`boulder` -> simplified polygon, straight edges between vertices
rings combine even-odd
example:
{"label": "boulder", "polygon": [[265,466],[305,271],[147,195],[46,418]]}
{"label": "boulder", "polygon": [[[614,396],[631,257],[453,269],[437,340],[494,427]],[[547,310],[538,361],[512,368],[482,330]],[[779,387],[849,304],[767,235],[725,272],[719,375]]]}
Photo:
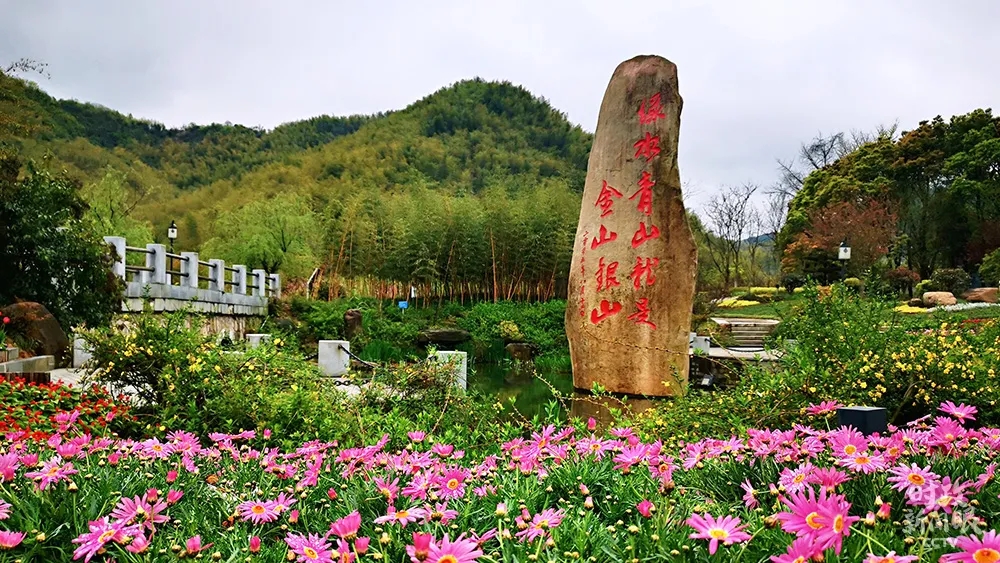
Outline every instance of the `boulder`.
{"label": "boulder", "polygon": [[934,292],[927,292],[923,294],[922,299],[924,305],[929,307],[936,306],[948,306],[957,304],[957,300],[951,292],[936,291]]}
{"label": "boulder", "polygon": [[356,336],[360,334],[363,327],[363,312],[357,309],[349,309],[344,314],[344,332],[346,340],[353,340]]}
{"label": "boulder", "polygon": [[924,307],[924,303],[922,299],[918,297],[917,298],[913,298],[908,301],[907,305],[911,307]]}
{"label": "boulder", "polygon": [[35,355],[50,355],[55,357],[57,366],[64,366],[69,356],[70,341],[58,322],[44,305],[33,302],[21,302],[5,306],[0,309],[5,317],[9,317],[8,332],[20,334],[25,341],[29,342]]}
{"label": "boulder", "polygon": [[984,287],[971,290],[963,294],[962,298],[969,302],[998,303],[998,288],[994,287]]}
{"label": "boulder", "polygon": [[417,339],[420,344],[436,344],[453,345],[468,341],[471,337],[470,333],[460,328],[446,327],[438,327],[436,328],[430,328],[420,332]]}
{"label": "boulder", "polygon": [[512,359],[521,362],[531,362],[536,351],[536,348],[533,344],[520,342],[516,342],[505,345],[505,350],[511,355]]}

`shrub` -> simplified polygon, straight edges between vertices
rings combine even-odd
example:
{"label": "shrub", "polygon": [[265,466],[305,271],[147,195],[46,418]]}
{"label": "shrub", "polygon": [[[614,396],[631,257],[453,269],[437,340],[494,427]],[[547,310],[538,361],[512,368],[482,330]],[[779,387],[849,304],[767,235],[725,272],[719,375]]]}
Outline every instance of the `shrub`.
{"label": "shrub", "polygon": [[864,287],[864,282],[860,279],[856,277],[849,277],[844,280],[843,283],[845,286],[855,291],[861,291]]}
{"label": "shrub", "polygon": [[932,275],[931,279],[940,291],[947,291],[959,296],[969,289],[971,281],[969,274],[961,269],[955,268],[953,269],[938,269]]}
{"label": "shrub", "polygon": [[111,258],[107,246],[93,233],[84,217],[85,205],[79,194],[79,184],[64,177],[55,177],[29,163],[25,177],[19,178],[20,161],[0,150],[0,263],[5,270],[0,277],[0,303],[9,303],[18,300],[38,302],[44,304],[66,330],[80,324],[98,326],[108,323],[121,302],[122,286],[111,270]]}
{"label": "shrub", "polygon": [[894,291],[898,294],[908,291],[916,284],[920,281],[920,277],[918,273],[903,266],[885,271],[883,275],[884,280],[889,286]]}
{"label": "shrub", "polygon": [[781,284],[788,293],[793,293],[797,289],[802,287],[806,284],[806,279],[804,275],[796,273],[789,273],[783,275],[781,279]]}
{"label": "shrub", "polygon": [[20,378],[5,379],[0,377],[0,402],[2,414],[0,418],[0,434],[23,432],[33,439],[43,440],[56,433],[74,427],[81,431],[99,435],[104,434],[111,430],[126,430],[134,420],[126,403],[117,401],[105,390],[97,386],[73,388],[58,384],[29,383]]}
{"label": "shrub", "polygon": [[983,284],[987,286],[991,286],[995,287],[1000,284],[1000,247],[985,256],[979,268],[979,273]]}
{"label": "shrub", "polygon": [[918,296],[922,296],[924,293],[934,291],[941,291],[940,287],[937,283],[932,280],[928,279],[929,280],[923,280],[916,284],[914,288],[914,295]]}

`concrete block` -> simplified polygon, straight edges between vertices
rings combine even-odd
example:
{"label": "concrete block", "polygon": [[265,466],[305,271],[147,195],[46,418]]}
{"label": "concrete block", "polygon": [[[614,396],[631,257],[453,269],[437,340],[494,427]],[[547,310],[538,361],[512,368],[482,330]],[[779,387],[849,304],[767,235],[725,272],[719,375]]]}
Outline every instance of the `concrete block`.
{"label": "concrete block", "polygon": [[244,265],[234,265],[233,267],[234,271],[232,275],[232,281],[234,284],[233,291],[240,295],[245,295],[247,292],[247,267]]}
{"label": "concrete block", "polygon": [[253,285],[253,296],[266,297],[267,293],[267,275],[264,269],[255,269],[252,271]]}
{"label": "concrete block", "polygon": [[261,333],[252,333],[246,335],[250,348],[255,348],[259,346],[263,343],[271,341],[271,334]]}
{"label": "concrete block", "polygon": [[439,351],[428,357],[428,361],[435,362],[442,364],[451,364],[453,371],[453,380],[456,387],[467,390],[467,374],[468,356],[466,352],[456,351]]}
{"label": "concrete block", "polygon": [[115,256],[115,260],[112,268],[115,275],[122,279],[126,279],[126,241],[125,237],[107,236],[103,239],[105,243],[114,248]]}
{"label": "concrete block", "polygon": [[342,376],[348,372],[350,365],[350,357],[348,353],[350,346],[349,341],[325,340],[321,340],[318,344],[318,362],[320,370],[324,375],[334,377]]}
{"label": "concrete block", "polygon": [[88,361],[92,358],[92,352],[81,337],[74,337],[73,344],[73,353],[72,364],[74,368],[80,368]]}
{"label": "concrete block", "polygon": [[221,259],[212,259],[208,261],[211,265],[210,274],[211,280],[209,283],[209,289],[218,292],[225,292],[225,262]]}

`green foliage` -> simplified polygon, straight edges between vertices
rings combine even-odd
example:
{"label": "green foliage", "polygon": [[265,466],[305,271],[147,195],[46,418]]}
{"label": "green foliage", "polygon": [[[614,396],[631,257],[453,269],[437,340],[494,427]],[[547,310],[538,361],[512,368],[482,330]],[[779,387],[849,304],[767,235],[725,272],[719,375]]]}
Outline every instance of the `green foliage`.
{"label": "green foliage", "polygon": [[923,280],[917,283],[914,288],[914,296],[922,296],[924,293],[934,291],[942,291],[941,287],[931,279],[926,279],[928,280]]}
{"label": "green foliage", "polygon": [[282,194],[265,201],[252,201],[242,207],[221,213],[214,226],[215,237],[205,243],[204,250],[206,254],[224,259],[230,263],[244,264],[251,268],[261,268],[268,272],[282,272],[289,276],[307,276],[318,252],[321,223],[305,199],[295,194]]}
{"label": "green foliage", "polygon": [[851,277],[844,279],[843,284],[847,287],[852,289],[858,291],[864,288],[864,281],[859,278],[855,277]]}
{"label": "green foliage", "polygon": [[932,283],[942,291],[947,291],[959,296],[969,289],[971,281],[969,274],[963,270],[955,268],[956,269],[939,269],[934,272],[931,278]]}
{"label": "green foliage", "polygon": [[1000,285],[1000,247],[985,256],[979,268],[979,273],[983,283],[987,286],[993,286]]}
{"label": "green foliage", "polygon": [[152,227],[148,222],[138,220],[131,216],[134,209],[144,196],[144,193],[136,193],[128,184],[126,175],[109,166],[103,178],[99,181],[85,185],[80,194],[87,205],[85,216],[92,224],[92,228],[99,236],[124,236],[131,246],[141,246],[153,242]]}
{"label": "green foliage", "polygon": [[48,308],[65,329],[84,323],[94,326],[106,324],[121,303],[121,285],[111,272],[111,260],[105,244],[94,234],[84,216],[85,204],[79,194],[79,185],[64,177],[58,177],[37,169],[30,162],[25,176],[19,179],[20,160],[0,149],[0,262],[4,269],[4,275],[0,276],[0,304],[20,300],[40,302]]}

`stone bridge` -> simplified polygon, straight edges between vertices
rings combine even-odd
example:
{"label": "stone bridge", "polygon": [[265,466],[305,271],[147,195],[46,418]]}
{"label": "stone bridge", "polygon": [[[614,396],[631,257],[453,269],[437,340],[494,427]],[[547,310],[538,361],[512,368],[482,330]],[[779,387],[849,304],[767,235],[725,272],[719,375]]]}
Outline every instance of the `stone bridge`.
{"label": "stone bridge", "polygon": [[249,270],[245,265],[228,265],[221,259],[201,260],[197,252],[170,253],[163,244],[148,244],[143,247],[129,246],[124,237],[104,237],[105,242],[114,249],[114,273],[125,281],[125,297],[122,303],[122,314],[140,313],[147,305],[155,312],[188,311],[204,315],[206,332],[218,333],[227,332],[233,338],[241,339],[249,332],[254,332],[268,310],[269,297],[279,297],[281,289],[279,274],[270,274],[260,269]]}

